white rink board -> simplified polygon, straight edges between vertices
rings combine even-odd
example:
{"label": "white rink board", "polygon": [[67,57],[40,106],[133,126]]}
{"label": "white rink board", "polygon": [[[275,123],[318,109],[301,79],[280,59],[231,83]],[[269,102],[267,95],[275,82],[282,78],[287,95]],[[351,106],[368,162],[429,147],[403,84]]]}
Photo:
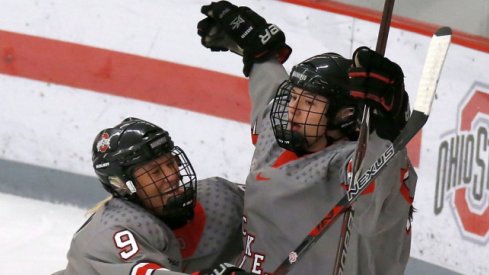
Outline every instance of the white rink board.
{"label": "white rink board", "polygon": [[[101,128],[113,125],[127,116],[140,117],[161,125],[170,132],[173,138],[188,154],[201,178],[214,175],[224,176],[234,181],[243,182],[246,176],[252,152],[248,125],[224,119],[180,109],[78,89],[8,76],[0,74],[0,146],[0,158],[92,176],[90,161],[90,148],[92,139]],[[77,0],[65,1],[3,0],[0,12],[0,29],[13,32],[50,38],[199,67],[240,76],[242,66],[239,56],[212,53],[203,48],[196,33],[196,23],[201,19],[200,6],[209,1],[173,0],[158,1],[142,0]],[[466,274],[489,274],[489,247],[484,238],[471,238],[458,223],[454,206],[450,204],[453,193],[446,193],[443,210],[435,216],[434,209],[438,156],[441,141],[460,130],[460,109],[473,88],[489,94],[489,54],[453,44],[449,51],[430,118],[423,131],[419,178],[415,201],[416,212],[413,227],[412,256]],[[294,52],[285,65],[287,69],[309,56],[323,52],[334,51],[347,56],[359,45],[375,47],[378,25],[346,16],[274,1],[249,1],[232,1],[249,6],[283,29]],[[390,32],[386,55],[402,67],[406,76],[406,87],[413,103],[430,37],[395,28]],[[473,203],[479,214],[489,207],[489,187],[486,186],[481,199]],[[474,127],[488,127],[488,113],[481,112],[474,119]],[[489,162],[484,155],[485,166]],[[486,166],[485,180],[489,171]]]}
{"label": "white rink board", "polygon": [[100,130],[115,125],[127,117],[137,117],[153,122],[169,131],[174,142],[183,149],[191,160],[199,178],[203,178],[219,175],[238,182],[243,182],[247,174],[245,167],[250,166],[252,149],[249,126],[246,124],[175,108],[168,107],[141,101],[81,90],[65,86],[49,85],[36,81],[0,75],[0,86],[7,88],[1,91],[0,109],[4,112],[1,119],[5,126],[0,131],[0,141],[3,145],[0,154],[1,158],[92,176],[94,175],[91,163],[91,148],[93,140]]}

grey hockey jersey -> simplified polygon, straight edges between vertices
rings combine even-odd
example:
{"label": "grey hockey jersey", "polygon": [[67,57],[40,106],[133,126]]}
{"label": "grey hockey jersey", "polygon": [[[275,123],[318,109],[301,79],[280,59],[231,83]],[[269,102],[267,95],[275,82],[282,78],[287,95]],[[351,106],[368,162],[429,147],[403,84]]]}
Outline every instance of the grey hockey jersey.
{"label": "grey hockey jersey", "polygon": [[243,191],[238,185],[221,178],[209,178],[198,182],[197,189],[197,202],[193,220],[183,227],[172,231],[159,219],[138,205],[123,199],[113,198],[102,208],[89,218],[85,224],[75,233],[68,254],[68,264],[66,270],[60,271],[56,275],[67,274],[102,274],[106,275],[117,274],[163,274],[167,275],[188,273],[204,269],[223,262],[232,262],[242,251],[241,239],[242,235],[241,226],[241,219],[243,203]]}
{"label": "grey hockey jersey", "polygon": [[[243,258],[237,263],[247,271],[258,274],[271,274],[277,267],[301,242],[314,227],[343,196],[347,187],[348,164],[357,143],[346,141],[339,141],[318,152],[300,157],[279,147],[275,140],[270,120],[270,103],[279,84],[288,77],[282,66],[276,62],[270,61],[254,65],[250,78],[249,86],[252,103],[252,129],[256,143],[250,172],[247,178],[243,219],[244,247]],[[344,271],[343,274],[402,274],[409,256],[410,244],[410,230],[405,229],[415,188],[416,176],[409,164],[406,153],[402,152],[363,194],[353,206],[355,213],[352,223]],[[338,246],[342,222],[340,217],[335,222],[309,251],[296,261],[289,274],[332,274]],[[378,138],[374,132],[369,138],[369,143],[363,167],[368,167],[388,146],[390,142]]]}

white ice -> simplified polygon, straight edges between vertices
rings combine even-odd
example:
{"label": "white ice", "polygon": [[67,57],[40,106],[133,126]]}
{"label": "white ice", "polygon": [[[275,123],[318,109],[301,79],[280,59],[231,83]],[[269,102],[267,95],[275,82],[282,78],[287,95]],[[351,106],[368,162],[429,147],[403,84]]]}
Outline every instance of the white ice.
{"label": "white ice", "polygon": [[66,255],[73,235],[86,219],[85,214],[86,210],[72,206],[57,204],[0,193],[0,242],[1,246],[0,273],[12,275],[21,274],[50,274],[64,268],[67,263]]}

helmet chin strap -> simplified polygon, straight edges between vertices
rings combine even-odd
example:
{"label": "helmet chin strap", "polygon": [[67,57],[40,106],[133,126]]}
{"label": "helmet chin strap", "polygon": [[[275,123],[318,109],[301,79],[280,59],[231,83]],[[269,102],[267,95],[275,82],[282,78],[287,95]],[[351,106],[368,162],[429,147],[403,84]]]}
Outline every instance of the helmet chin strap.
{"label": "helmet chin strap", "polygon": [[[194,215],[194,204],[192,200],[188,198],[192,196],[182,194],[178,196],[169,198],[167,202],[164,207],[168,208],[177,209],[172,211],[171,213],[165,213],[159,217],[172,229],[176,229],[181,227],[185,225],[188,221],[192,219]],[[190,189],[184,192],[190,194],[194,191]]]}
{"label": "helmet chin strap", "polygon": [[275,126],[275,135],[279,146],[287,150],[291,151],[295,153],[299,156],[309,153],[306,149],[309,145],[306,138],[302,135],[296,132],[286,129],[280,125]]}
{"label": "helmet chin strap", "polygon": [[[286,149],[295,153],[299,156],[301,156],[315,152],[308,150],[311,146],[305,137],[299,133],[285,129],[279,126],[276,127],[277,136],[282,137],[277,139],[280,147]],[[345,137],[334,138],[326,135],[327,136],[318,137],[313,144],[321,139],[326,139],[326,146],[330,145],[339,140],[345,139]]]}

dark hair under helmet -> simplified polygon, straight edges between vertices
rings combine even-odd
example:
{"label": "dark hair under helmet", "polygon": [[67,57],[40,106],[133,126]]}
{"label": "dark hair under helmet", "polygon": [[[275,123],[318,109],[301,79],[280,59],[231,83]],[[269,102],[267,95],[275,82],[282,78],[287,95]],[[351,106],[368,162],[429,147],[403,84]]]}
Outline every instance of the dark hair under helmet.
{"label": "dark hair under helmet", "polygon": [[[329,105],[325,115],[328,119],[327,129],[331,130],[338,129],[342,131],[349,139],[356,139],[356,122],[358,111],[358,107],[354,100],[350,95],[349,88],[348,68],[352,65],[352,61],[341,56],[335,53],[324,53],[307,59],[293,67],[288,80],[284,81],[278,89],[272,106],[271,119],[274,133],[279,145],[284,148],[295,152],[299,154],[303,154],[307,152],[308,143],[304,136],[290,130],[290,123],[288,120],[288,105],[291,99],[291,92],[294,87],[300,88],[313,94],[321,95],[328,99]],[[342,120],[335,119],[337,112],[344,107],[354,107],[354,115]]]}
{"label": "dark hair under helmet", "polygon": [[196,200],[196,176],[193,168],[185,154],[179,147],[174,145],[167,131],[149,122],[135,118],[127,118],[114,127],[102,130],[95,138],[92,148],[92,161],[95,172],[104,188],[114,196],[127,199],[142,205],[142,200],[136,195],[137,189],[133,172],[136,167],[149,162],[165,154],[169,154],[177,159],[180,181],[174,189],[184,190],[178,193],[174,190],[166,191],[173,194],[162,207],[148,209],[161,218],[168,225],[173,228],[180,227],[193,217],[193,211]]}

